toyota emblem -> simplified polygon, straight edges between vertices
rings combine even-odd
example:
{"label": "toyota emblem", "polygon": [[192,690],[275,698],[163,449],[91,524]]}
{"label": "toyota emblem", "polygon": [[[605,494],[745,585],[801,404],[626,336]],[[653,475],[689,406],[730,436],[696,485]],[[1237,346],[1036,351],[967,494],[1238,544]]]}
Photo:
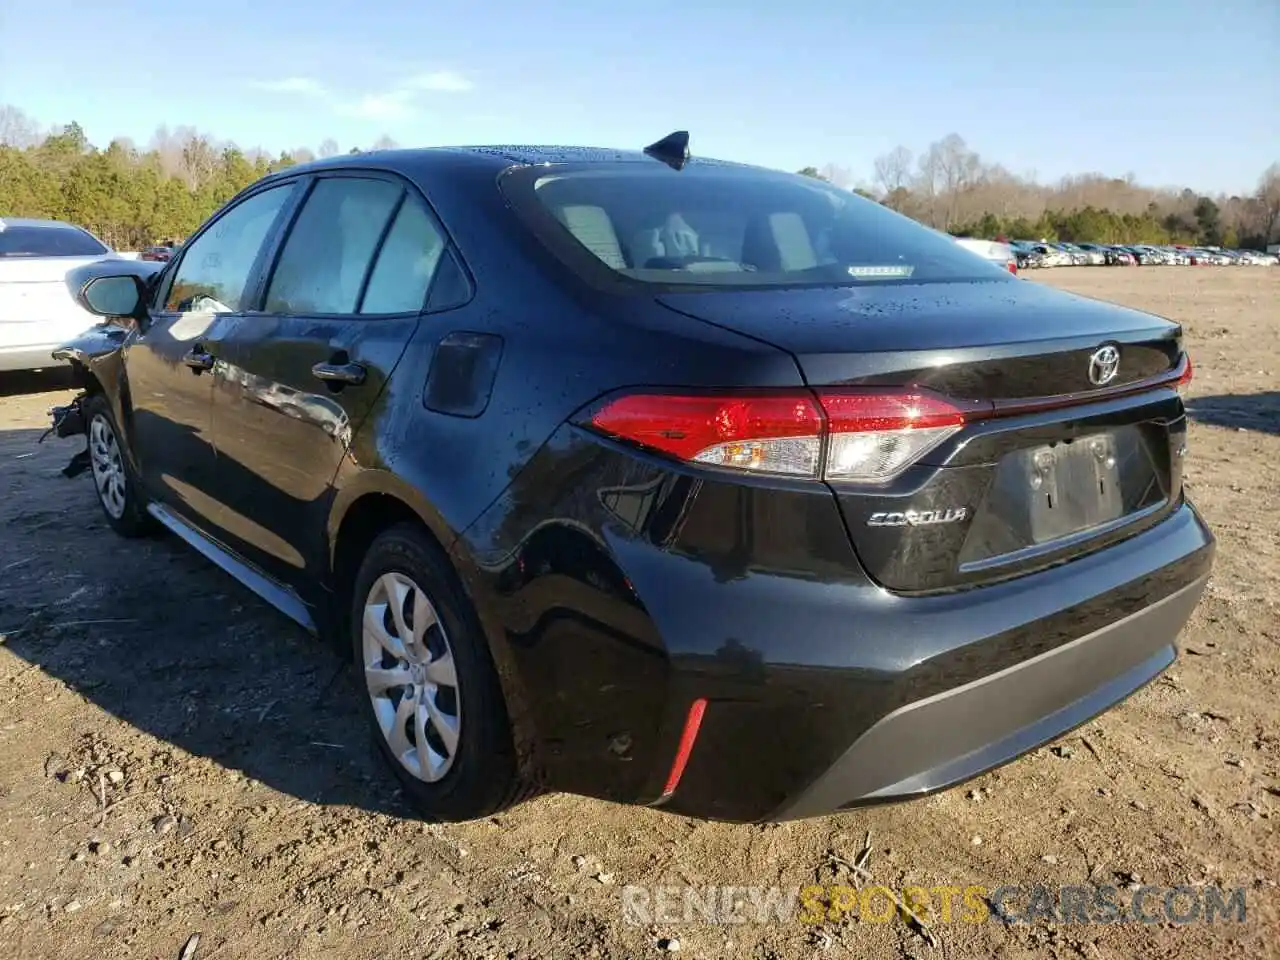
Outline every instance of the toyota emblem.
{"label": "toyota emblem", "polygon": [[1111,345],[1105,345],[1094,351],[1090,358],[1088,372],[1089,379],[1095,386],[1103,386],[1114,380],[1118,372],[1120,355],[1118,347]]}

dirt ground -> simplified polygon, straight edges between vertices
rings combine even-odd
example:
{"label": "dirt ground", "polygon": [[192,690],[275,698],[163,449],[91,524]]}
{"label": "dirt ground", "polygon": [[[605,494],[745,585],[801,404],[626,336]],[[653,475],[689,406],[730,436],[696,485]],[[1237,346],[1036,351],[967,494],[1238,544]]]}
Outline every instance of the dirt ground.
{"label": "dirt ground", "polygon": [[[1027,278],[1160,313],[1184,323],[1195,364],[1189,490],[1220,538],[1216,575],[1183,638],[1181,659],[1161,680],[1065,740],[959,789],[914,803],[777,826],[724,826],[561,795],[544,796],[491,820],[456,826],[424,825],[407,810],[369,747],[345,664],[174,538],[125,543],[105,528],[87,476],[68,481],[58,474],[79,442],[53,440],[36,447],[48,407],[71,394],[49,377],[0,380],[0,958],[177,958],[198,932],[193,958],[646,957],[676,951],[693,957],[1092,957],[1280,957],[1280,400],[1280,268],[1080,268],[1043,271]],[[868,829],[872,836],[871,872],[888,886],[1104,883],[1244,887],[1249,908],[1245,923],[978,924],[934,918],[935,947],[902,921],[627,924],[620,891],[628,883],[799,887],[833,881],[830,852],[853,859]]]}

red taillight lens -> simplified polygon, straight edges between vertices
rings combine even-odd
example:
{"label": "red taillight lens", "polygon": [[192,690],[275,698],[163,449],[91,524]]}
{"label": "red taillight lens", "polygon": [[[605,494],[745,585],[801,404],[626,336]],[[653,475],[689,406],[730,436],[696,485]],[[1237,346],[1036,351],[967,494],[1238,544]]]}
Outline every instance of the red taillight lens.
{"label": "red taillight lens", "polygon": [[1016,275],[1018,272],[1017,264],[1016,260],[1009,260],[1006,265],[1009,272],[1012,274]]}
{"label": "red taillight lens", "polygon": [[831,433],[875,432],[914,429],[948,428],[963,425],[970,415],[989,409],[985,404],[974,404],[970,411],[943,396],[924,390],[903,389],[881,392],[819,390],[819,400],[829,419]]}
{"label": "red taillight lens", "polygon": [[889,480],[970,421],[990,414],[991,404],[953,401],[925,390],[889,389],[881,391],[822,390],[815,399],[809,393],[720,396],[627,395],[607,402],[591,415],[590,426],[602,433],[689,461],[752,472],[849,481],[875,482]]}
{"label": "red taillight lens", "polygon": [[817,477],[823,414],[808,394],[776,395],[706,396],[632,395],[610,401],[591,416],[591,425],[603,433],[676,456],[681,459],[753,471]]}
{"label": "red taillight lens", "polygon": [[1194,373],[1191,358],[1189,354],[1184,354],[1184,368],[1176,382],[1176,388],[1181,393],[1187,389],[1192,381]]}

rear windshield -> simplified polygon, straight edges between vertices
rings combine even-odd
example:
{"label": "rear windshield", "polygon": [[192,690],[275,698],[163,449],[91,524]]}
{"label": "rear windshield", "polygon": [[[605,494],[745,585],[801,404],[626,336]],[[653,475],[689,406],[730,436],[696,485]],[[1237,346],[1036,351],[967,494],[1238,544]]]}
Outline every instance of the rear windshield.
{"label": "rear windshield", "polygon": [[101,255],[109,252],[105,245],[89,234],[77,228],[61,226],[23,226],[9,225],[0,230],[0,257],[76,257]]}
{"label": "rear windshield", "polygon": [[541,170],[520,169],[509,192],[533,194],[534,231],[568,262],[604,267],[630,280],[653,284],[706,287],[855,285],[970,279],[1009,280],[1009,274],[962,249],[954,241],[857,194],[808,178],[748,168],[691,165],[678,172],[654,162],[583,166],[537,175]]}

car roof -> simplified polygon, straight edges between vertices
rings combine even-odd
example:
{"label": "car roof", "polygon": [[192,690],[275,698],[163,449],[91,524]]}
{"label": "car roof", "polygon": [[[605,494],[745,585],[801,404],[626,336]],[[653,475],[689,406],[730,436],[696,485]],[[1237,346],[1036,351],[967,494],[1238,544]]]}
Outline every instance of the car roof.
{"label": "car roof", "polygon": [[0,231],[6,227],[43,227],[75,230],[85,232],[82,227],[68,222],[48,219],[13,217],[0,217]]}
{"label": "car roof", "polygon": [[[640,164],[656,164],[662,162],[640,151],[597,147],[554,145],[476,145],[377,150],[316,160],[281,169],[267,179],[348,167],[380,167],[396,170],[423,170],[465,167],[473,169],[489,168],[496,172],[509,167],[551,164],[631,163]],[[687,166],[753,170],[773,174],[780,172],[752,165],[701,157],[690,157]]]}

